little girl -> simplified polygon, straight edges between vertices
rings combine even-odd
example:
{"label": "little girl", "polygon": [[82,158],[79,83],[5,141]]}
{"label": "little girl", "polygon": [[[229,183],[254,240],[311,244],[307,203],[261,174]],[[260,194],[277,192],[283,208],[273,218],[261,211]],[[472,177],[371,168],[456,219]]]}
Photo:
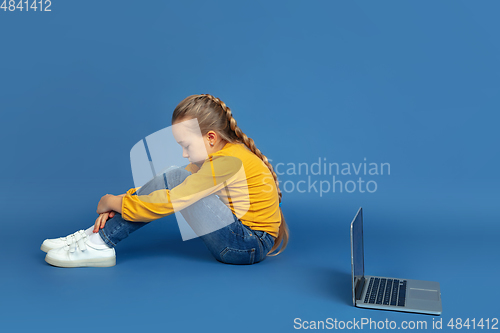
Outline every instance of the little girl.
{"label": "little girl", "polygon": [[[280,207],[282,195],[276,173],[266,157],[256,148],[253,140],[245,135],[237,125],[230,109],[219,99],[207,94],[189,96],[178,104],[172,115],[173,135],[183,149],[183,157],[188,158],[191,163],[184,168],[174,167],[157,175],[141,187],[133,188],[118,196],[108,194],[102,197],[97,208],[98,217],[94,225],[85,230],[80,230],[68,236],[55,239],[46,239],[40,249],[47,253],[45,259],[50,265],[62,267],[108,267],[116,265],[116,255],[114,247],[131,233],[152,221],[179,211],[207,247],[216,260],[228,264],[253,264],[263,260],[269,255],[275,257],[287,247],[289,231]],[[193,139],[192,130],[186,125],[195,120],[204,143]],[[244,182],[239,181],[235,175],[239,170],[243,170]],[[239,200],[234,194],[243,193],[247,200]],[[270,254],[281,245],[280,251]]]}

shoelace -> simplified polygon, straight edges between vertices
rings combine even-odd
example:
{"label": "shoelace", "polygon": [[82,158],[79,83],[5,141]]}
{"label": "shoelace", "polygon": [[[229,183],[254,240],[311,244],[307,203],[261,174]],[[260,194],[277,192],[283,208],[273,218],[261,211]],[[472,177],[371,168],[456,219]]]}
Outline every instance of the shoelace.
{"label": "shoelace", "polygon": [[88,237],[84,230],[80,230],[68,236],[67,237],[66,242],[70,252],[75,252],[77,247],[82,251],[85,251],[87,248],[86,244],[85,244]]}

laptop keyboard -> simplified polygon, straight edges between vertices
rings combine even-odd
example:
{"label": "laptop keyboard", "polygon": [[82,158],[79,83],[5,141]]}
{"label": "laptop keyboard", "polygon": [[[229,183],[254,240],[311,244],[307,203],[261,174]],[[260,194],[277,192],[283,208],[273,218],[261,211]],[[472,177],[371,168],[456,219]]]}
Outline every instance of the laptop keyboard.
{"label": "laptop keyboard", "polygon": [[406,292],[407,281],[405,280],[378,278],[371,277],[368,286],[365,298],[363,303],[379,304],[397,306],[405,306]]}

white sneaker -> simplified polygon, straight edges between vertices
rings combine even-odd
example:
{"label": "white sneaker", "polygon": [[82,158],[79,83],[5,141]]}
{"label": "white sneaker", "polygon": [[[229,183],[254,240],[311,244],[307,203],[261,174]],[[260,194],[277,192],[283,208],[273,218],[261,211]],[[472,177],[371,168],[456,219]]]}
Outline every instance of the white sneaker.
{"label": "white sneaker", "polygon": [[79,230],[71,237],[65,238],[71,241],[62,247],[51,249],[47,252],[45,259],[46,262],[54,266],[63,267],[110,267],[116,265],[116,256],[115,249],[106,245],[98,245],[90,242],[89,237],[83,230]]}
{"label": "white sneaker", "polygon": [[45,239],[42,244],[40,249],[44,252],[47,252],[52,249],[63,247],[63,246],[71,244],[72,240],[70,239],[72,238],[78,233],[84,230],[79,230],[74,233],[69,235],[65,237],[61,237],[52,239]]}

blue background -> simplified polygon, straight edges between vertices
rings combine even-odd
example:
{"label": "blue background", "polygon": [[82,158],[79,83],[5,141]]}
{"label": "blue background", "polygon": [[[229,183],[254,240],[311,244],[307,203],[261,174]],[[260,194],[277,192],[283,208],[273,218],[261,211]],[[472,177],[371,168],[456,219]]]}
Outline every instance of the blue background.
{"label": "blue background", "polygon": [[[52,1],[51,12],[0,12],[1,47],[0,62],[0,126],[2,161],[0,166],[2,225],[0,325],[13,331],[81,332],[98,329],[116,329],[122,333],[152,328],[158,331],[209,332],[294,332],[294,320],[325,320],[330,317],[345,321],[364,318],[401,321],[443,319],[444,332],[451,318],[498,318],[499,289],[491,285],[499,274],[499,152],[498,117],[499,103],[499,3],[494,1],[284,1],[280,2],[188,1]],[[185,96],[208,93],[220,98],[231,108],[239,126],[274,163],[317,163],[319,159],[340,163],[390,163],[390,175],[360,175],[377,183],[376,192],[298,192],[289,188],[308,175],[286,175],[286,166],[279,167],[284,213],[290,229],[290,243],[283,253],[252,266],[224,265],[214,260],[199,238],[183,242],[173,215],[164,218],[138,231],[117,246],[117,265],[110,268],[57,268],[46,263],[40,246],[44,239],[65,236],[95,223],[97,202],[105,193],[121,194],[133,186],[129,152],[134,144],[148,135],[170,125],[172,111]],[[441,317],[353,308],[351,298],[349,225],[360,205],[364,209],[366,274],[438,281],[441,285],[443,312]],[[336,180],[358,180],[358,175],[336,175]],[[316,175],[311,180],[331,180],[332,175]]]}

